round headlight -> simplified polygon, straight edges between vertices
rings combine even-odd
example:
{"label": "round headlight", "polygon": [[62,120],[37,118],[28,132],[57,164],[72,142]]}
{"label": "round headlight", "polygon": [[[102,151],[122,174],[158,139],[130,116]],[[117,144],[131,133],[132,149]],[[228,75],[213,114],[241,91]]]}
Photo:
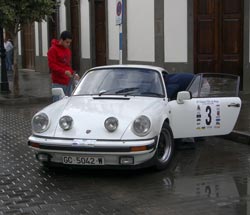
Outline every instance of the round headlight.
{"label": "round headlight", "polygon": [[34,116],[32,120],[32,130],[37,133],[41,133],[47,130],[49,124],[49,120],[47,115],[45,113],[41,113],[39,114]]}
{"label": "round headlight", "polygon": [[73,120],[70,116],[64,116],[60,118],[59,123],[60,127],[65,130],[70,130],[72,126]]}
{"label": "round headlight", "polygon": [[114,117],[110,117],[106,119],[104,123],[105,128],[110,132],[113,132],[117,129],[118,125],[118,120]]}
{"label": "round headlight", "polygon": [[141,116],[140,116],[136,119],[134,121],[133,126],[133,130],[136,135],[140,136],[144,136],[148,134],[150,130],[151,123],[148,117],[147,117],[143,115]]}

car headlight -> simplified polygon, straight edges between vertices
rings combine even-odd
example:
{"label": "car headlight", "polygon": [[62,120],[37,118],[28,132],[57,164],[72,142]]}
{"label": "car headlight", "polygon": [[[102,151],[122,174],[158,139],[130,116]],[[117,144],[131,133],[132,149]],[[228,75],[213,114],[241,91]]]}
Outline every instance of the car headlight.
{"label": "car headlight", "polygon": [[60,127],[64,130],[70,130],[72,128],[73,120],[70,116],[64,116],[60,118],[59,123]]}
{"label": "car headlight", "polygon": [[145,136],[149,133],[151,125],[150,119],[146,116],[142,115],[143,116],[140,116],[136,119],[134,120],[133,125],[133,132],[138,136]]}
{"label": "car headlight", "polygon": [[49,126],[49,120],[48,116],[44,113],[40,113],[40,114],[35,115],[32,120],[32,130],[37,133],[41,133],[47,130]]}
{"label": "car headlight", "polygon": [[118,120],[114,117],[110,117],[106,119],[104,123],[105,128],[110,132],[113,132],[117,129],[118,125]]}

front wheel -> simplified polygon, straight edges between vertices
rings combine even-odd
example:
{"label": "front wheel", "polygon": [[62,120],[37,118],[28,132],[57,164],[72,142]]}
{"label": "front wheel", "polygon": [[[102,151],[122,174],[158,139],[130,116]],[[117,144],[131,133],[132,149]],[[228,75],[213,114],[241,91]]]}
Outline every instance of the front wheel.
{"label": "front wheel", "polygon": [[168,165],[173,155],[174,151],[174,141],[172,131],[168,123],[164,123],[160,135],[157,148],[154,156],[154,160],[156,169],[161,170],[165,169]]}

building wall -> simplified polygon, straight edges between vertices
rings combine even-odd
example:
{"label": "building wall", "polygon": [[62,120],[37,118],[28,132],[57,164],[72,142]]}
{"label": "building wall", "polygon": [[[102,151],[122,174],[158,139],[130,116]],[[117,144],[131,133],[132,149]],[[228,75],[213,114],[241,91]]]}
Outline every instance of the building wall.
{"label": "building wall", "polygon": [[81,54],[82,58],[86,59],[90,59],[90,20],[89,1],[87,0],[81,0],[80,4],[81,28]]}
{"label": "building wall", "polygon": [[83,74],[85,70],[86,70],[91,67],[91,55],[90,29],[90,4],[88,0],[81,0],[80,3],[80,30],[81,50],[80,69],[80,73]]}
{"label": "building wall", "polygon": [[250,18],[249,14],[250,10],[250,5],[248,0],[245,0],[244,3],[244,31],[243,39],[244,37],[243,54],[243,91],[246,92],[250,93],[250,54],[249,55],[250,49],[250,42],[249,44],[250,36],[250,32],[249,34],[250,28]]}
{"label": "building wall", "polygon": [[120,26],[116,25],[116,1],[112,0],[108,0],[108,11],[107,9],[108,17],[108,60],[119,60],[119,27]]}
{"label": "building wall", "polygon": [[[125,17],[123,27],[124,36],[123,37],[123,63],[144,64],[149,64],[163,67],[172,72],[193,72],[193,40],[192,42],[193,34],[193,4],[187,0],[156,0],[138,1],[127,0],[125,3]],[[140,10],[142,17],[138,16],[138,10]]]}
{"label": "building wall", "polygon": [[[193,41],[193,21],[194,17],[193,10],[193,1],[185,0],[124,0],[124,8],[123,37],[123,63],[140,64],[147,64],[161,66],[172,72],[188,72],[193,73],[193,46],[196,41]],[[80,12],[81,16],[80,20],[81,60],[81,73],[92,66],[93,43],[92,39],[93,35],[93,17],[91,17],[91,4],[89,0],[80,0]],[[119,27],[115,25],[116,5],[116,0],[106,0],[107,34],[107,64],[115,64],[119,63]],[[244,92],[250,92],[250,58],[249,52],[250,48],[250,36],[249,32],[250,26],[250,19],[249,14],[250,8],[248,0],[244,0],[244,47],[243,80]],[[48,41],[46,41],[48,32],[46,23],[36,24],[36,66],[39,70],[48,72],[47,64],[47,60]],[[66,9],[63,0],[60,9],[60,30],[66,30]],[[21,54],[21,42],[19,33],[19,54]]]}
{"label": "building wall", "polygon": [[66,15],[66,11],[65,2],[63,1],[61,1],[61,4],[59,8],[60,19],[59,17],[60,21],[60,32],[65,30],[67,29],[66,24],[67,19]]}
{"label": "building wall", "polygon": [[180,62],[183,63],[187,63],[188,60],[187,53],[187,0],[165,0],[164,3],[164,54],[164,62],[176,63]]}
{"label": "building wall", "polygon": [[43,21],[45,22],[39,23],[35,23],[35,54],[36,52],[35,61],[35,71],[38,72],[44,72],[49,73],[48,63],[47,59],[47,55],[49,44],[50,46],[48,39],[48,27],[47,22]]}
{"label": "building wall", "polygon": [[170,72],[184,72],[193,73],[194,69],[193,62],[193,36],[194,38],[193,29],[193,21],[194,17],[193,10],[193,1],[183,0],[164,0],[164,33],[164,48],[165,46],[164,55],[164,67]]}
{"label": "building wall", "polygon": [[154,30],[154,0],[136,0],[138,1],[131,0],[127,0],[127,29],[127,57],[128,61],[132,61],[155,62],[155,56],[154,37],[155,39]]}

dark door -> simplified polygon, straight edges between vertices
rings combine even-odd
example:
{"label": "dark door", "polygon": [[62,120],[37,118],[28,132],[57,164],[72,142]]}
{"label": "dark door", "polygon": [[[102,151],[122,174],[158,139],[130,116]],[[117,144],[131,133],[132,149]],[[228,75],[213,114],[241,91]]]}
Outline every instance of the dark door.
{"label": "dark door", "polygon": [[95,51],[96,63],[95,61],[96,66],[105,65],[106,65],[106,25],[105,6],[105,0],[95,0],[94,4],[95,18]]}
{"label": "dark door", "polygon": [[48,20],[48,43],[49,41],[48,45],[48,49],[51,45],[52,38],[53,39],[59,39],[60,32],[58,32],[59,27],[57,26],[59,25],[58,20],[58,16],[57,12],[56,12],[51,15],[52,17],[52,18]]}
{"label": "dark door", "polygon": [[24,26],[23,25],[22,36],[22,50],[23,48],[22,55],[22,63],[23,68],[30,69],[34,69],[35,67],[35,39],[34,37],[35,33],[34,28],[34,24],[28,24]]}
{"label": "dark door", "polygon": [[243,0],[194,0],[194,63],[195,73],[213,72],[234,74],[242,76],[243,68]]}
{"label": "dark door", "polygon": [[80,7],[79,9],[80,1],[78,0],[71,0],[70,3],[71,24],[72,42],[72,68],[77,71],[81,70],[80,69],[80,48],[79,29],[80,25],[79,20],[80,19],[79,17]]}

